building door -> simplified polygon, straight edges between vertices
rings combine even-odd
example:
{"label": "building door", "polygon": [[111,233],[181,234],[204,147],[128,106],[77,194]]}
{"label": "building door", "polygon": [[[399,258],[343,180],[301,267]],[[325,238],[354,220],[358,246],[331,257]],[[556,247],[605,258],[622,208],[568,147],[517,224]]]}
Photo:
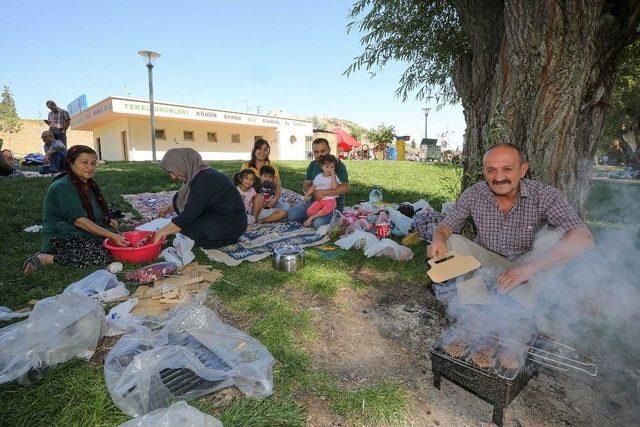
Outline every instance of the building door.
{"label": "building door", "polygon": [[123,157],[125,161],[129,161],[129,153],[127,141],[127,132],[122,130],[121,134],[121,138],[123,153]]}
{"label": "building door", "polygon": [[100,138],[96,138],[96,148],[98,156],[98,160],[102,160],[101,143],[101,142]]}

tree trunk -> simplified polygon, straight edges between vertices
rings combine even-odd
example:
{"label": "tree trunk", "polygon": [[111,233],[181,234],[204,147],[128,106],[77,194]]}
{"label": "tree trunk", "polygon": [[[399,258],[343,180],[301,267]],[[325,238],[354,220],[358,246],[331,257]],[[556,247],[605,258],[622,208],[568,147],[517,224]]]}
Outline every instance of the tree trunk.
{"label": "tree trunk", "polygon": [[587,0],[565,1],[542,0],[538,1],[524,0],[490,1],[459,0],[454,2],[459,11],[461,25],[471,42],[472,54],[459,60],[454,80],[464,108],[467,127],[464,144],[465,155],[463,189],[482,178],[482,156],[487,148],[500,142],[509,142],[521,147],[529,161],[532,177],[561,189],[580,214],[584,216],[589,187],[589,176],[597,142],[602,134],[605,114],[613,83],[615,60],[634,36],[640,14],[640,1]]}

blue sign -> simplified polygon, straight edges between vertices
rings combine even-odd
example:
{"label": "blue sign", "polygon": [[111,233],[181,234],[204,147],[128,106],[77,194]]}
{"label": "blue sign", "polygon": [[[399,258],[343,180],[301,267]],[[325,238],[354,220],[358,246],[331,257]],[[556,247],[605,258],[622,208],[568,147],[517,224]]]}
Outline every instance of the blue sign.
{"label": "blue sign", "polygon": [[87,103],[86,96],[87,95],[83,94],[77,98],[67,105],[67,110],[70,116],[72,116],[82,111],[87,109]]}

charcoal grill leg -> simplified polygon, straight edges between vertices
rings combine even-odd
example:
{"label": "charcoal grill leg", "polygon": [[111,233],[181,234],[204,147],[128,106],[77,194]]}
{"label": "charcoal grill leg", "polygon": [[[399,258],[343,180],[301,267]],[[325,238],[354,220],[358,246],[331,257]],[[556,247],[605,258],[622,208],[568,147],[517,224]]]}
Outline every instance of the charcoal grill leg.
{"label": "charcoal grill leg", "polygon": [[438,390],[440,390],[441,384],[441,378],[440,374],[434,372],[433,375],[434,375],[433,382],[433,386]]}
{"label": "charcoal grill leg", "polygon": [[502,427],[503,425],[503,408],[499,406],[495,405],[494,405],[493,409],[492,422],[498,426],[498,427]]}

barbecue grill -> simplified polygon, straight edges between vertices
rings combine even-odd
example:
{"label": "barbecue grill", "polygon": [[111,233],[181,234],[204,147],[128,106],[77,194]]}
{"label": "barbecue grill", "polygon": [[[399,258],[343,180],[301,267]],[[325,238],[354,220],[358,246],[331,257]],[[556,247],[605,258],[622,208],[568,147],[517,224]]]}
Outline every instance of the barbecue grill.
{"label": "barbecue grill", "polygon": [[[525,386],[531,377],[537,375],[541,365],[563,371],[574,369],[593,376],[597,375],[597,365],[579,361],[575,350],[568,346],[535,335],[526,346],[497,336],[480,332],[464,326],[455,325],[446,331],[430,350],[434,387],[439,390],[442,376],[492,405],[493,405],[492,421],[499,426],[503,425],[504,410]],[[496,350],[488,367],[479,367],[473,362],[472,357],[476,350],[483,346],[493,346]],[[462,335],[469,343],[463,353],[455,358],[445,351],[445,347]],[[521,358],[516,369],[510,369],[501,365],[499,358],[503,351],[508,351],[513,354],[521,354]]]}

